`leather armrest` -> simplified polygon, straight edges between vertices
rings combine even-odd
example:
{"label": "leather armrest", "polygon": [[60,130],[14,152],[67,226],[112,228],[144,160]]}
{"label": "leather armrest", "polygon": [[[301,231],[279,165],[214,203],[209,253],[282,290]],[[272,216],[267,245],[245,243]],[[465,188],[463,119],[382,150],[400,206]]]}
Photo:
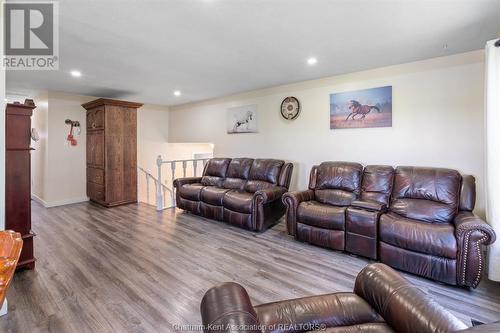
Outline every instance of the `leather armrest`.
{"label": "leather armrest", "polygon": [[467,232],[474,231],[478,231],[483,233],[487,238],[483,243],[484,245],[488,245],[492,243],[496,240],[496,234],[491,226],[476,215],[471,212],[467,211],[462,211],[457,214],[454,221],[456,229],[456,237],[459,238],[464,236]]}
{"label": "leather armrest", "polygon": [[314,191],[312,190],[306,190],[302,191],[298,191],[288,192],[284,194],[282,199],[284,204],[291,207],[298,207],[299,204],[304,201],[309,201],[314,200]]}
{"label": "leather armrest", "polygon": [[304,201],[310,201],[315,199],[315,195],[313,190],[306,190],[304,191],[300,191],[288,192],[283,195],[282,200],[286,207],[286,221],[287,231],[289,235],[296,236],[296,227],[297,223],[296,219],[297,209],[300,203]]}
{"label": "leather armrest", "polygon": [[479,284],[485,264],[484,252],[481,245],[489,245],[495,241],[496,237],[495,233],[490,225],[469,211],[460,211],[454,219],[455,229],[455,234],[458,246],[457,271],[457,281],[458,285],[466,286],[474,288]]}
{"label": "leather armrest", "polygon": [[374,211],[385,212],[387,209],[387,205],[374,201],[360,200],[356,200],[351,203],[352,207],[370,210]]}
{"label": "leather armrest", "polygon": [[184,185],[187,184],[197,183],[201,182],[201,177],[187,177],[185,178],[178,178],[174,180],[173,185],[175,188],[179,188]]}
{"label": "leather armrest", "polygon": [[212,288],[205,293],[200,306],[202,321],[204,332],[226,332],[261,333],[258,317],[252,305],[246,290],[240,285],[236,283],[228,282]]}
{"label": "leather armrest", "polygon": [[259,203],[265,204],[281,198],[282,196],[287,190],[286,188],[282,187],[274,186],[276,187],[272,187],[256,191],[254,194],[254,199],[258,199]]}
{"label": "leather armrest", "polygon": [[396,332],[418,333],[425,332],[429,332],[430,327],[432,332],[453,332],[468,328],[467,326],[417,287],[409,282],[393,269],[386,265],[381,263],[377,263],[366,266],[358,275],[355,282],[354,293],[361,297],[373,307],[384,319],[391,328]]}

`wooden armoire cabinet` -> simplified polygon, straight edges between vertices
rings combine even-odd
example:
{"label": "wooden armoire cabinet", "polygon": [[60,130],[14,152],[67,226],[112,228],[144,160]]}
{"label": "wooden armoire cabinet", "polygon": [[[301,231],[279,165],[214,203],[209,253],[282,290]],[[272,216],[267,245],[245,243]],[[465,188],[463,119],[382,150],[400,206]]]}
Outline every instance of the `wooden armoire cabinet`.
{"label": "wooden armoire cabinet", "polygon": [[33,111],[36,107],[31,100],[26,100],[24,104],[16,103],[10,103],[6,105],[5,120],[6,135],[5,178],[5,230],[13,230],[21,234],[23,242],[23,246],[17,268],[24,268],[33,269],[35,266],[35,260],[33,246],[33,238],[35,235],[31,229],[31,144],[31,118]]}
{"label": "wooden armoire cabinet", "polygon": [[98,99],[81,105],[87,110],[86,122],[87,134],[87,194],[91,200],[106,207],[110,207],[137,202],[137,110],[143,104],[109,99]]}

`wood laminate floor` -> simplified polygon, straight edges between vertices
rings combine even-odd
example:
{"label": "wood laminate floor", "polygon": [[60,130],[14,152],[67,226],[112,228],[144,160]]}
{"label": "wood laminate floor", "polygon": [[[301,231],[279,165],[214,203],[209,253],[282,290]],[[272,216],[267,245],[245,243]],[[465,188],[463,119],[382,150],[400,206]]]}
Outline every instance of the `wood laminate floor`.
{"label": "wood laminate floor", "polygon": [[[8,293],[9,313],[0,318],[0,332],[162,332],[181,331],[181,325],[200,324],[199,303],[204,292],[213,285],[227,281],[235,281],[247,288],[254,304],[317,294],[352,290],[355,276],[369,261],[364,259],[300,243],[287,236],[283,221],[267,232],[258,234],[235,228],[220,222],[210,221],[172,209],[159,213],[152,207],[144,204],[130,205],[108,209],[85,203],[47,209],[33,202],[33,229],[37,234],[35,248],[37,259],[36,270],[17,272]],[[470,325],[470,318],[485,322],[500,320],[500,285],[484,279],[476,290],[468,290],[447,286],[410,275],[404,275],[430,294],[436,300]]]}

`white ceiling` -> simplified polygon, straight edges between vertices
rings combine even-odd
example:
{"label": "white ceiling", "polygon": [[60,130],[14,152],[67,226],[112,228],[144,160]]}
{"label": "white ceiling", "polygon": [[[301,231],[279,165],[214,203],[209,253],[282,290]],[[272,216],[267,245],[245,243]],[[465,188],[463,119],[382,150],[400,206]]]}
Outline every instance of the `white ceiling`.
{"label": "white ceiling", "polygon": [[[500,1],[495,0],[209,0],[60,0],[60,71],[11,71],[7,73],[7,94],[30,94],[42,90],[54,90],[96,96],[125,99],[139,102],[174,105],[221,96],[233,93],[422,59],[463,52],[483,48],[486,41],[495,37],[500,28]],[[68,73],[76,68],[84,74],[81,78],[73,78]],[[318,59],[317,66],[308,66],[306,61],[311,55]],[[175,97],[172,92],[178,88],[183,96]]]}

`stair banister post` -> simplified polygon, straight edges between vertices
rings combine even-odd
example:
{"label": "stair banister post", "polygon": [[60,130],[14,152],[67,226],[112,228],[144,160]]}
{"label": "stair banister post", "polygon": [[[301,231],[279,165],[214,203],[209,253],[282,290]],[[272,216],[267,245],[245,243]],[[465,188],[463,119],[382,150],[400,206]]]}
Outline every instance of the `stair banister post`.
{"label": "stair banister post", "polygon": [[164,201],[162,187],[162,180],[161,182],[162,177],[161,173],[161,169],[163,162],[161,155],[158,155],[156,161],[158,172],[156,186],[156,201],[157,211],[160,211],[164,209]]}

